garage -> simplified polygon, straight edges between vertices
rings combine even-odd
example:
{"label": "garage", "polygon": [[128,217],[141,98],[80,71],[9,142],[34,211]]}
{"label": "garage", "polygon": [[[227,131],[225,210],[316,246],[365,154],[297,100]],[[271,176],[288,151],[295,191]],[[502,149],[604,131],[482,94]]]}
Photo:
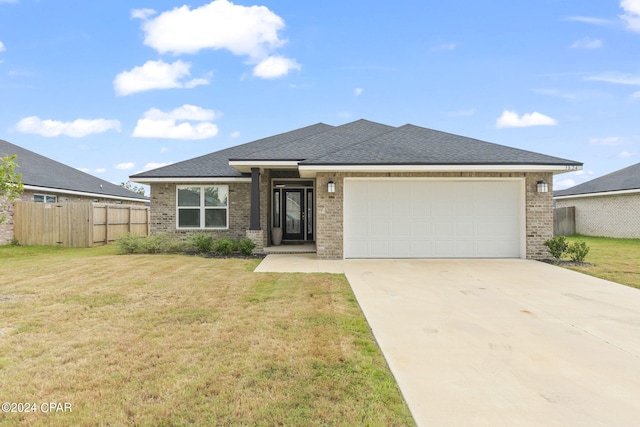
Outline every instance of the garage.
{"label": "garage", "polygon": [[344,258],[525,258],[525,225],[524,179],[505,179],[490,180],[476,179],[386,178],[382,179],[362,178],[344,178]]}

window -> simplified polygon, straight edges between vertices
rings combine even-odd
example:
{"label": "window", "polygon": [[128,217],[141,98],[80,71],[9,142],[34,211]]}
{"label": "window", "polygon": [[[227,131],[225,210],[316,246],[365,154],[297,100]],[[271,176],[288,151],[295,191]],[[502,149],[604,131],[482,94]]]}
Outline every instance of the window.
{"label": "window", "polygon": [[57,196],[52,195],[34,194],[34,202],[53,203],[57,203]]}
{"label": "window", "polygon": [[228,228],[228,186],[224,185],[217,185],[215,186],[178,186],[177,191],[177,228],[213,228],[224,229]]}

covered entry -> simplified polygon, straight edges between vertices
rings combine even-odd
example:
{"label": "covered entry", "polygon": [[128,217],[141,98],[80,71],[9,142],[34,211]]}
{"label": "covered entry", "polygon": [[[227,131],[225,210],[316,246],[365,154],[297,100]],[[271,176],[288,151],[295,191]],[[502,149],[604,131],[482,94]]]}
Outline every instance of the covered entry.
{"label": "covered entry", "polygon": [[315,225],[314,216],[315,207],[314,188],[314,181],[310,180],[274,180],[272,194],[272,229],[280,228],[282,233],[282,240],[285,242],[293,242],[312,241],[315,239],[314,232]]}
{"label": "covered entry", "polygon": [[524,179],[497,179],[493,180],[473,179],[388,178],[382,179],[360,178],[344,178],[344,258],[525,258],[525,210]]}

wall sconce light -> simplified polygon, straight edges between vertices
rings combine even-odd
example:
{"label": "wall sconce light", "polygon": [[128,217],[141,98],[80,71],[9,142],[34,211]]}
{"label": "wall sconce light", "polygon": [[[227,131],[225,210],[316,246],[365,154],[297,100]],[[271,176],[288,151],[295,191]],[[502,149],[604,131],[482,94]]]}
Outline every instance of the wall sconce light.
{"label": "wall sconce light", "polygon": [[327,185],[327,192],[330,193],[335,193],[336,189],[335,183],[333,181],[329,181]]}
{"label": "wall sconce light", "polygon": [[540,193],[546,193],[550,190],[549,189],[548,183],[547,183],[543,181],[537,181],[537,192]]}

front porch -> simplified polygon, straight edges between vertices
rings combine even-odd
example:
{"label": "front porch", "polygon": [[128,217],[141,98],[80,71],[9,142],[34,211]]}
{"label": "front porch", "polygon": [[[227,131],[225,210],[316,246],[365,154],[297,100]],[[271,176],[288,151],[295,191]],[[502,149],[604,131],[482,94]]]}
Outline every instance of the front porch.
{"label": "front porch", "polygon": [[304,242],[306,243],[292,244],[283,244],[276,246],[270,246],[264,247],[263,253],[268,254],[316,254],[317,251],[315,242]]}

